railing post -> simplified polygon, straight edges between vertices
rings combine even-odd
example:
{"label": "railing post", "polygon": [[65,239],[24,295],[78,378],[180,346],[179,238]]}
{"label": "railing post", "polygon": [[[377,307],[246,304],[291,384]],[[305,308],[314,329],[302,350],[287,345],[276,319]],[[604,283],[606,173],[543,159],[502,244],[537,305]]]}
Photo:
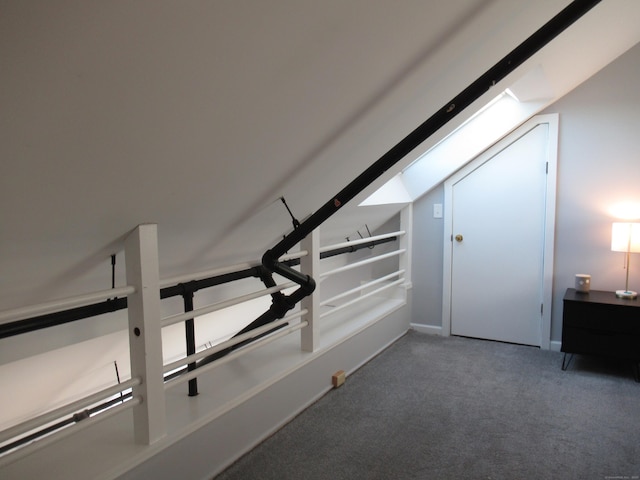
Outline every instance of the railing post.
{"label": "railing post", "polygon": [[135,442],[141,444],[151,444],[163,437],[166,433],[166,419],[163,377],[163,367],[159,281],[159,269],[157,231],[157,224],[143,224],[135,228],[125,240],[126,272],[127,284],[135,287],[136,292],[128,297],[129,341],[131,368],[132,377],[142,377],[142,384],[133,388],[133,397],[142,396],[142,402],[133,408]]}
{"label": "railing post", "polygon": [[412,265],[412,254],[413,222],[413,205],[410,203],[401,210],[400,217],[400,229],[406,232],[400,237],[399,248],[406,251],[400,255],[399,262],[399,268],[405,270],[404,277],[405,280],[404,285],[408,290],[412,285],[412,273],[411,269]]}
{"label": "railing post", "polygon": [[315,351],[318,341],[317,328],[319,316],[319,265],[320,261],[319,240],[319,229],[315,228],[307,237],[302,240],[301,245],[302,250],[306,250],[308,254],[301,258],[300,268],[302,273],[310,276],[316,280],[317,284],[315,291],[310,295],[304,298],[301,303],[301,308],[309,311],[302,319],[308,321],[308,325],[301,330],[301,350],[311,352]]}

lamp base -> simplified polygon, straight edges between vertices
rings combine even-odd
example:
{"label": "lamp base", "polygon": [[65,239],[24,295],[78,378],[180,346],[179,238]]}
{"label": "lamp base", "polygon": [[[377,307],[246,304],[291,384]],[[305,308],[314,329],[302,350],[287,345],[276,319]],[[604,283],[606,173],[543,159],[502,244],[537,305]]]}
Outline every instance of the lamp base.
{"label": "lamp base", "polygon": [[626,299],[633,299],[637,298],[638,294],[638,293],[634,291],[624,290],[617,290],[616,293],[616,297]]}

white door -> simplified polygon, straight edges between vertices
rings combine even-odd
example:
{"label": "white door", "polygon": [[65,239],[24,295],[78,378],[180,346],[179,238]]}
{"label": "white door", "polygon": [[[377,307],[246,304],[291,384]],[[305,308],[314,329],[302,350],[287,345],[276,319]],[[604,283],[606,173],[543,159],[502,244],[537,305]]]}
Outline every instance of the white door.
{"label": "white door", "polygon": [[450,271],[449,311],[451,334],[538,346],[542,345],[543,320],[543,305],[545,301],[545,248],[550,244],[544,233],[553,235],[547,219],[547,188],[549,152],[549,123],[535,123],[523,127],[480,156],[445,184],[445,191],[450,211],[445,249],[449,247]]}

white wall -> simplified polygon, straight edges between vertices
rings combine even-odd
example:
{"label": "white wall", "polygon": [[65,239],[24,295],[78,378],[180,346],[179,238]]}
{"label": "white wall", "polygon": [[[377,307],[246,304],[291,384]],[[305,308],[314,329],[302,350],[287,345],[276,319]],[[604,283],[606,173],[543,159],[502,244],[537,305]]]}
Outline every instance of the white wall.
{"label": "white wall", "polygon": [[123,284],[122,238],[139,223],[158,223],[161,276],[165,277],[258,258],[292,226],[278,197],[284,195],[298,218],[305,218],[427,117],[561,9],[570,1],[532,2],[525,0],[455,0],[407,1],[391,9],[387,0],[257,2],[244,0],[207,2],[59,0],[55,2],[1,1],[0,30],[0,82],[0,156],[3,160],[0,178],[0,270],[12,274],[0,276],[0,310],[110,287],[109,254],[119,253],[118,286]]}
{"label": "white wall", "polygon": [[[640,81],[640,44],[629,51],[593,77],[547,109],[544,113],[559,112],[560,118],[553,310],[551,340],[559,341],[561,337],[562,298],[567,287],[573,287],[573,276],[577,273],[591,273],[593,280],[592,289],[613,290],[624,287],[623,254],[610,252],[611,207],[620,202],[629,201],[640,203],[640,137],[637,132],[640,121],[640,91],[636,88]],[[439,190],[440,186],[417,201],[415,205],[416,220],[414,230],[414,289],[413,304],[414,322],[441,327],[441,281],[442,247],[421,249],[443,235],[443,224],[430,218],[432,204],[440,201]],[[640,289],[640,258],[632,258],[630,287]]]}

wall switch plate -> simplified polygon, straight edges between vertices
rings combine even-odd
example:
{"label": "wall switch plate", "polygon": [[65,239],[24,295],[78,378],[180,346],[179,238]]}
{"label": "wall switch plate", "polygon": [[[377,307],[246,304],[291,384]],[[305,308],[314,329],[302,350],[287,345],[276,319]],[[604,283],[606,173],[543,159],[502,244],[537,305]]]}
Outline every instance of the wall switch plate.
{"label": "wall switch plate", "polygon": [[433,218],[443,218],[443,205],[439,203],[435,203],[437,204],[433,204]]}

